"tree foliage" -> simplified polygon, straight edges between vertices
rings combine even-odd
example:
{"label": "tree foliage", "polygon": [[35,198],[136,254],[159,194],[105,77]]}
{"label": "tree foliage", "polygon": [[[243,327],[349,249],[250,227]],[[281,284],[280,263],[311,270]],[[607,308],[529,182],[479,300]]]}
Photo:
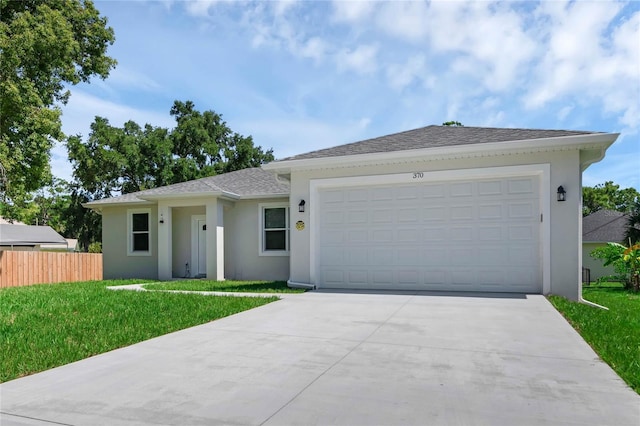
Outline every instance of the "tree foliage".
{"label": "tree foliage", "polygon": [[640,243],[640,199],[634,205],[630,213],[629,218],[627,224],[627,230],[625,234],[625,239],[632,244]]}
{"label": "tree foliage", "polygon": [[583,187],[583,217],[602,209],[613,210],[628,213],[632,212],[636,203],[640,202],[640,194],[636,189],[632,188],[620,189],[620,185],[614,184],[611,180],[602,184],[598,184],[593,187]]}
{"label": "tree foliage", "polygon": [[67,139],[68,159],[72,162],[74,181],[71,187],[71,199],[69,211],[70,228],[85,248],[92,242],[100,241],[100,220],[98,215],[82,207],[83,203],[107,197],[124,194],[260,165],[274,159],[272,149],[264,150],[259,146],[255,146],[251,137],[246,137],[232,131],[220,115],[212,111],[199,112],[191,101],[175,101],[169,113],[176,119],[176,125],[172,130],[147,124],[143,127],[132,121],[125,122],[123,127],[112,126],[106,118],[96,117],[92,124],[90,133],[85,142],[80,136],[73,136]]}
{"label": "tree foliage", "polygon": [[0,163],[6,171],[7,179],[0,188],[3,201],[22,204],[28,199],[28,194],[52,182],[49,163],[51,149],[56,140],[63,140],[64,136],[61,130],[60,109],[55,105],[66,103],[71,93],[64,86],[88,81],[95,75],[105,79],[116,62],[106,54],[107,47],[114,42],[114,32],[107,24],[107,19],[101,16],[90,0],[24,0],[18,1],[0,0],[0,50],[2,57],[0,65]]}

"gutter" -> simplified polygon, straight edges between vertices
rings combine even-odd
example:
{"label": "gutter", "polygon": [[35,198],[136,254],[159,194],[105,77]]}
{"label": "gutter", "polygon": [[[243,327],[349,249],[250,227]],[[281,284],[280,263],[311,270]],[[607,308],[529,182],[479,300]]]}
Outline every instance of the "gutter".
{"label": "gutter", "polygon": [[290,288],[298,288],[310,290],[315,290],[315,285],[313,284],[304,283],[296,282],[289,280],[287,282],[287,286]]}

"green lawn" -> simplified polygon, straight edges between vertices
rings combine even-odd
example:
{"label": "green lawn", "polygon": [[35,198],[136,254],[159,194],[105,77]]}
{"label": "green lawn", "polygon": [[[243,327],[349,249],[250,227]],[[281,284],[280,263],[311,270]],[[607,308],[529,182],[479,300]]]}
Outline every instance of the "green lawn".
{"label": "green lawn", "polygon": [[105,286],[149,282],[139,280],[52,284],[0,289],[0,383],[45,370],[185,328],[204,323],[275,301],[278,298],[234,297],[222,297],[156,292],[115,291],[107,290]]}
{"label": "green lawn", "polygon": [[198,291],[213,291],[236,292],[251,292],[274,293],[302,293],[306,290],[300,289],[294,289],[287,287],[286,282],[282,281],[221,281],[203,280],[199,279],[197,280],[183,280],[149,284],[144,286],[145,289],[152,290],[175,290]]}
{"label": "green lawn", "polygon": [[625,290],[618,284],[606,283],[601,285],[595,284],[583,287],[583,298],[610,309],[608,311],[592,307],[581,303],[573,302],[557,296],[549,296],[550,301],[564,316],[606,363],[610,365],[627,384],[640,394],[640,294]]}

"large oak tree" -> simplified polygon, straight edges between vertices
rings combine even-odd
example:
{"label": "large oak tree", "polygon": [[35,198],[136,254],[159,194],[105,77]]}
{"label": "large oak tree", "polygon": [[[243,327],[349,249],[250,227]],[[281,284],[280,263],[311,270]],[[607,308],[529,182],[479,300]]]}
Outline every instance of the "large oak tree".
{"label": "large oak tree", "polygon": [[100,232],[99,220],[93,212],[82,208],[82,203],[99,199],[138,191],[261,165],[274,159],[272,150],[254,145],[252,137],[233,132],[220,115],[210,110],[200,113],[191,101],[175,101],[170,111],[177,124],[171,130],[147,124],[143,127],[132,121],[127,121],[122,127],[112,126],[106,118],[96,117],[92,124],[90,133],[86,141],[79,136],[73,136],[67,139],[68,154],[73,167],[73,178],[69,218],[73,219],[68,228],[81,240],[81,244],[85,247],[91,242],[100,241]]}
{"label": "large oak tree", "polygon": [[114,30],[107,26],[107,19],[101,16],[90,0],[0,0],[0,135],[0,169],[6,169],[6,178],[0,182],[0,193],[3,203],[19,204],[29,197],[29,193],[51,183],[50,160],[50,151],[54,143],[65,139],[61,129],[61,112],[58,105],[66,103],[70,95],[67,86],[89,81],[94,75],[105,79],[117,62],[105,54],[108,46],[114,42]]}

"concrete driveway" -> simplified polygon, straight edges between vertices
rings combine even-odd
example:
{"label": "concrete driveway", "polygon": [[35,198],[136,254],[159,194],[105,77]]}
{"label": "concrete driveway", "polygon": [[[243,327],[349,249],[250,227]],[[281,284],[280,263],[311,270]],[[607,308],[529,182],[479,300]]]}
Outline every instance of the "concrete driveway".
{"label": "concrete driveway", "polygon": [[414,294],[367,294],[312,292],[286,299],[243,313],[0,385],[1,426],[66,424],[71,425],[284,425],[463,425],[640,425],[640,400],[590,348],[542,296]]}

